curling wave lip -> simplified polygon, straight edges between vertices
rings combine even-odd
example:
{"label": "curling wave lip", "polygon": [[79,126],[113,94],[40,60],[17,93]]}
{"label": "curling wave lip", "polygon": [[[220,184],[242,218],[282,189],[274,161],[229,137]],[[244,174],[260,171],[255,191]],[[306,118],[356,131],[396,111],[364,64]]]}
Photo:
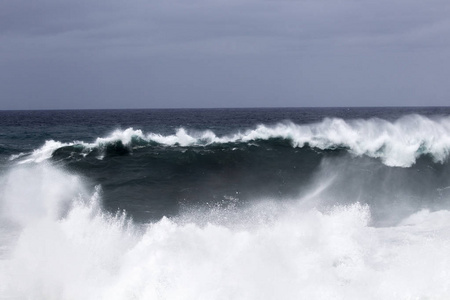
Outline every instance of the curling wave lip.
{"label": "curling wave lip", "polygon": [[40,148],[35,150],[27,156],[21,156],[20,163],[34,162],[38,163],[50,158],[54,151],[62,147],[77,145],[83,147],[86,154],[93,149],[102,149],[106,145],[118,142],[132,149],[135,143],[155,143],[166,146],[179,146],[186,147],[207,146],[213,144],[238,143],[242,142],[247,143],[275,138],[280,138],[289,140],[293,147],[309,147],[324,150],[332,150],[338,148],[344,148],[355,156],[367,156],[380,159],[386,166],[405,167],[411,167],[419,156],[430,155],[435,162],[443,162],[448,158],[450,151],[450,117],[433,119],[418,115],[410,115],[401,118],[394,122],[374,118],[366,120],[346,120],[335,118],[328,118],[318,123],[303,125],[298,125],[291,122],[279,123],[273,126],[259,125],[255,128],[232,134],[220,136],[209,130],[203,131],[188,131],[183,128],[179,128],[174,135],[164,135],[153,133],[144,134],[141,130],[130,128],[123,130],[117,130],[107,137],[99,137],[92,143],[81,141],[76,141],[69,143],[62,143],[58,141],[49,140]]}

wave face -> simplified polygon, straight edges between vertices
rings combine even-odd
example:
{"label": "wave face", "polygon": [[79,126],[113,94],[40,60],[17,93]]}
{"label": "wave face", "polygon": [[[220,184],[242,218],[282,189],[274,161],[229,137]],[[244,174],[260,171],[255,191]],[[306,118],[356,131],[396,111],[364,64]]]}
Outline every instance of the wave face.
{"label": "wave face", "polygon": [[[183,128],[176,129],[175,134],[148,133],[130,128],[123,130],[116,130],[105,137],[98,137],[91,141],[63,141],[47,140],[44,145],[35,150],[10,157],[11,162],[22,164],[52,161],[89,177],[93,185],[102,184],[108,210],[125,209],[137,220],[156,220],[164,216],[175,216],[184,206],[225,203],[231,198],[238,199],[239,204],[263,198],[296,198],[321,174],[333,172],[337,178],[330,186],[337,196],[329,202],[338,201],[348,203],[356,194],[363,193],[362,203],[376,204],[373,213],[378,214],[378,210],[385,210],[393,197],[401,199],[408,195],[408,201],[419,207],[424,202],[442,202],[441,192],[448,186],[439,172],[448,173],[448,156],[450,148],[450,117],[426,117],[415,114],[404,116],[392,121],[377,118],[350,120],[327,118],[319,122],[310,124],[295,124],[291,122],[278,122],[272,125],[257,125],[252,128],[219,135],[210,130],[190,130]],[[430,168],[441,170],[433,172]]]}
{"label": "wave face", "polygon": [[448,159],[450,144],[450,112],[431,108],[414,111],[395,109],[258,110],[31,112],[7,113],[0,123],[7,130],[0,133],[0,295],[8,299],[449,299],[450,201],[450,165]]}
{"label": "wave face", "polygon": [[67,143],[51,140],[47,140],[44,146],[36,150],[26,159],[21,162],[40,162],[53,156],[56,150],[60,150],[72,155],[76,153],[84,157],[95,151],[100,159],[106,154],[127,154],[138,148],[157,146],[199,147],[235,145],[247,144],[254,145],[263,141],[283,140],[294,148],[303,148],[307,147],[319,150],[328,150],[345,149],[350,153],[356,156],[366,156],[380,159],[386,166],[408,167],[412,166],[420,156],[430,155],[436,163],[446,161],[450,152],[450,117],[432,119],[417,115],[410,115],[391,122],[382,119],[354,120],[349,121],[335,118],[328,118],[319,123],[304,125],[298,125],[291,122],[279,123],[273,126],[259,125],[255,128],[229,135],[219,136],[210,130],[195,132],[189,132],[183,128],[178,129],[174,135],[164,135],[153,133],[144,134],[141,130],[128,129],[114,131],[110,136],[103,138],[98,138],[92,143],[77,141]]}

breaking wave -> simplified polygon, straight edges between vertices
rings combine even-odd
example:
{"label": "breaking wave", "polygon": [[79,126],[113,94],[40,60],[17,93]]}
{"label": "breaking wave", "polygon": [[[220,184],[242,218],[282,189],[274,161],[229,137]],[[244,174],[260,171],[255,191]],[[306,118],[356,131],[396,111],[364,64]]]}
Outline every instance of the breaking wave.
{"label": "breaking wave", "polygon": [[42,147],[25,156],[21,156],[20,163],[31,162],[41,162],[50,158],[59,149],[65,149],[71,154],[77,154],[84,156],[94,153],[100,160],[106,154],[111,151],[117,154],[127,154],[139,148],[162,146],[195,147],[208,147],[214,145],[238,145],[247,144],[258,145],[260,141],[285,140],[294,148],[303,148],[308,147],[312,149],[327,150],[343,149],[356,156],[366,156],[379,159],[387,166],[404,167],[409,167],[416,163],[417,159],[422,156],[429,156],[436,162],[442,163],[447,160],[450,152],[450,117],[430,118],[418,115],[409,115],[392,122],[380,119],[358,120],[346,120],[335,118],[328,118],[319,123],[304,125],[300,125],[289,122],[279,123],[271,126],[267,125],[260,125],[255,128],[221,136],[216,135],[212,130],[197,131],[180,128],[172,135],[164,135],[156,133],[150,133],[146,134],[141,131],[130,128],[123,130],[117,130],[107,137],[97,138],[94,142],[76,141],[67,143],[51,140],[46,141]]}
{"label": "breaking wave", "polygon": [[1,211],[0,294],[9,299],[256,299],[415,299],[423,298],[440,299],[449,297],[450,263],[448,256],[450,249],[450,212],[444,209],[433,211],[423,208],[389,227],[373,227],[371,217],[371,207],[354,201],[346,205],[320,206],[312,200],[323,197],[328,182],[318,181],[308,195],[283,203],[266,199],[242,208],[230,207],[202,211],[186,211],[176,218],[166,218],[144,225],[135,224],[121,212],[114,214],[105,212],[101,205],[102,195],[100,187],[89,191],[82,178],[44,163],[37,165],[17,166],[0,178],[4,188],[0,198]]}

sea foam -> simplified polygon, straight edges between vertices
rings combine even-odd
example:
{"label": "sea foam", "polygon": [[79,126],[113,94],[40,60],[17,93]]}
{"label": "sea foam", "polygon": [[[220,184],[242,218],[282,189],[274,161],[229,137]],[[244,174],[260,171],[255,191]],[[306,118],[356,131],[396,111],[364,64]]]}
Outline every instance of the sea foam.
{"label": "sea foam", "polygon": [[441,299],[449,298],[450,262],[448,255],[450,248],[450,211],[419,211],[392,227],[375,227],[371,225],[370,206],[357,203],[324,207],[304,205],[313,198],[321,196],[323,187],[318,184],[319,192],[312,190],[308,197],[285,202],[262,200],[247,207],[185,212],[177,218],[164,218],[151,224],[136,225],[121,212],[110,214],[101,207],[101,187],[90,191],[79,177],[44,163],[18,166],[0,178],[4,188],[0,196],[2,235],[11,235],[0,239],[5,249],[0,258],[0,294],[7,299],[272,299]]}

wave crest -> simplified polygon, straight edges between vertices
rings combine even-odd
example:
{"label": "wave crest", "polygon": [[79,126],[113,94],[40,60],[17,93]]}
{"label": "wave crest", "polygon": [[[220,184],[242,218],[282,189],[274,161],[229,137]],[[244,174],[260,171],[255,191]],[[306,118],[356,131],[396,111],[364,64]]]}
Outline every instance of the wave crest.
{"label": "wave crest", "polygon": [[319,123],[301,125],[290,122],[279,123],[274,125],[259,125],[254,128],[223,136],[219,136],[210,130],[196,131],[180,128],[176,130],[175,134],[167,135],[156,133],[147,133],[131,128],[115,131],[107,137],[99,137],[92,143],[77,141],[67,143],[51,140],[46,141],[44,145],[26,157],[20,162],[41,162],[52,157],[53,153],[58,149],[66,147],[78,147],[81,154],[86,155],[97,149],[100,153],[99,158],[103,158],[105,150],[112,145],[117,145],[129,152],[136,148],[155,145],[168,146],[195,147],[203,147],[215,144],[244,143],[251,143],[263,140],[278,139],[288,140],[294,148],[309,147],[322,150],[333,150],[342,147],[352,154],[358,156],[367,156],[380,159],[386,166],[405,167],[411,167],[419,156],[430,155],[434,161],[442,163],[446,161],[450,152],[450,117],[432,119],[418,115],[409,115],[392,122],[380,119],[356,120],[345,120],[337,118],[328,118]]}

